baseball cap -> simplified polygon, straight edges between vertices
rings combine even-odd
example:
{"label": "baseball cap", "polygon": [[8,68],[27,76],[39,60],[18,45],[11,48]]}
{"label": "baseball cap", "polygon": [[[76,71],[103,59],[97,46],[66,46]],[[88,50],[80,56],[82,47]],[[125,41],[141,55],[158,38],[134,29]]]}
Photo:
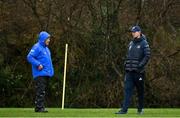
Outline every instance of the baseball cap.
{"label": "baseball cap", "polygon": [[133,32],[137,32],[141,31],[141,28],[140,27],[136,25],[137,26],[133,26],[130,31]]}

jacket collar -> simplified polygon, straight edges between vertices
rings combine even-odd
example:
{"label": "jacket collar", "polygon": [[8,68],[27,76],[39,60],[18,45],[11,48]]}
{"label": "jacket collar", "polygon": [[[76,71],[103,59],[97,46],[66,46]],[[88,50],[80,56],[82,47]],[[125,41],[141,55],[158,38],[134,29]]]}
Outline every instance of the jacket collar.
{"label": "jacket collar", "polygon": [[140,38],[134,38],[133,41],[134,43],[141,42],[143,39],[142,35]]}

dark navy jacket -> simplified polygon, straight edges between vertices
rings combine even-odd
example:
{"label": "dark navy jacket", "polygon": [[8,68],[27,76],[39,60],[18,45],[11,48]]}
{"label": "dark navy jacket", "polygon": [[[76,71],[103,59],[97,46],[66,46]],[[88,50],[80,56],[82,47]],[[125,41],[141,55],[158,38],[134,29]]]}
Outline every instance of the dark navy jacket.
{"label": "dark navy jacket", "polygon": [[126,56],[125,65],[125,70],[128,71],[133,71],[140,72],[140,73],[144,72],[145,65],[146,65],[150,57],[150,50],[149,45],[147,41],[145,36],[144,35],[140,35],[142,36],[138,39],[133,39],[130,43],[128,49],[127,58]]}

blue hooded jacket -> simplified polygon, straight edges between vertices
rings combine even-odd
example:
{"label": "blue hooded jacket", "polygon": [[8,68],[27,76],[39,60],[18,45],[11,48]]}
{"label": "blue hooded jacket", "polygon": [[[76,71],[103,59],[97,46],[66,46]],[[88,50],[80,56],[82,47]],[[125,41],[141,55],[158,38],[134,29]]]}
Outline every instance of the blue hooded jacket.
{"label": "blue hooded jacket", "polygon": [[[43,76],[47,76],[52,77],[54,75],[54,71],[51,58],[51,54],[49,49],[45,44],[46,39],[50,37],[50,34],[46,33],[48,32],[43,31],[39,33],[38,41],[32,48],[27,56],[27,58],[28,62],[32,64],[32,70],[33,78],[36,79],[36,77]],[[43,66],[43,69],[42,70],[38,70],[38,66],[41,65]]]}

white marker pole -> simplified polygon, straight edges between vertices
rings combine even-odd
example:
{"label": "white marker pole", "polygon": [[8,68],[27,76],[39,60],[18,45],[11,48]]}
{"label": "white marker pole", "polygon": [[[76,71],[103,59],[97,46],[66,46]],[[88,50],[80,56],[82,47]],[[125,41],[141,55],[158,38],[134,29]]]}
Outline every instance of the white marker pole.
{"label": "white marker pole", "polygon": [[64,105],[65,91],[66,77],[66,73],[67,59],[68,45],[69,44],[66,44],[65,53],[65,59],[64,68],[64,72],[63,85],[63,89],[62,102],[62,109],[64,109]]}

